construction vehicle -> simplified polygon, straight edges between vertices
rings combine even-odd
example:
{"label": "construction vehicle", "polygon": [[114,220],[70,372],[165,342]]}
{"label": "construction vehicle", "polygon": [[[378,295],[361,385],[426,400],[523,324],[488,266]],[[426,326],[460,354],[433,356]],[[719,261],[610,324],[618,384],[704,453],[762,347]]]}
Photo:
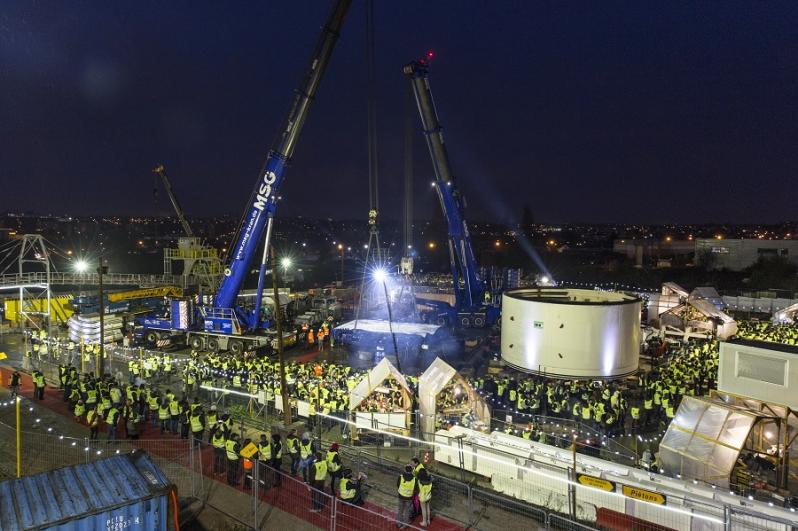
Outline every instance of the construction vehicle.
{"label": "construction vehicle", "polygon": [[403,70],[410,82],[415,98],[426,142],[434,169],[435,179],[432,184],[437,194],[447,225],[449,254],[454,296],[454,306],[442,301],[424,299],[417,301],[433,308],[435,321],[439,324],[447,324],[467,328],[481,328],[495,324],[501,311],[495,302],[498,298],[482,277],[475,257],[464,213],[466,203],[453,175],[443,136],[443,132],[434,103],[429,81],[429,63],[434,54],[429,51],[423,58],[405,65]]}
{"label": "construction vehicle", "polygon": [[[337,0],[324,25],[302,81],[295,94],[289,111],[283,123],[275,145],[270,151],[251,195],[227,258],[221,283],[211,303],[206,305],[192,300],[172,299],[169,315],[148,317],[140,320],[143,335],[150,343],[166,337],[183,336],[193,349],[228,350],[238,352],[259,347],[270,341],[269,334],[270,319],[262,310],[264,284],[279,190],[309,111],[332,53],[351,0]],[[239,295],[251,262],[262,243],[263,251],[258,274],[256,295],[252,307],[239,304]]]}

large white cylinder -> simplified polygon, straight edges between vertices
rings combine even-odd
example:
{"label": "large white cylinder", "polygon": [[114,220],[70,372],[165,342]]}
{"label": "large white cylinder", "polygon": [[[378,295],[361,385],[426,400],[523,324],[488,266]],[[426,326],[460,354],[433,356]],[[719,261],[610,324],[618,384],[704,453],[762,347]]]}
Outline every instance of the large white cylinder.
{"label": "large white cylinder", "polygon": [[641,299],[625,293],[574,289],[546,288],[523,288],[505,291],[502,298],[501,349],[502,358],[507,364],[523,371],[539,373],[554,377],[577,378],[615,378],[637,371],[639,362]]}

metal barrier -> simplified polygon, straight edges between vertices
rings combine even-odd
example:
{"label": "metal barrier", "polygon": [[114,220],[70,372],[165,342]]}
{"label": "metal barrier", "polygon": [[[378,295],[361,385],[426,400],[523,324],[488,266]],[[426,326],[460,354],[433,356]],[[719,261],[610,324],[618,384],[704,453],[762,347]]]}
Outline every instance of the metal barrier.
{"label": "metal barrier", "polygon": [[506,521],[516,521],[520,517],[525,522],[529,522],[528,528],[534,525],[545,525],[547,521],[547,512],[544,510],[482,489],[472,488],[470,494],[476,517],[472,527],[481,531],[506,531]]}
{"label": "metal barrier", "polygon": [[[650,506],[643,507],[640,502],[579,485],[572,488],[578,505],[571,510],[569,481],[558,480],[553,488],[551,476],[531,468],[517,471],[518,477],[505,474],[498,467],[491,475],[491,485],[496,491],[482,489],[474,477],[455,464],[447,465],[436,463],[433,503],[434,512],[463,525],[480,529],[497,529],[503,526],[495,523],[510,517],[521,518],[530,526],[539,525],[542,521],[555,526],[574,524],[574,528],[597,520],[597,510],[603,508],[621,512],[643,510],[649,519],[673,529],[681,529],[688,525],[686,517],[693,510],[706,515],[705,522],[714,528],[769,529],[790,529],[792,524],[761,513],[742,511],[719,503],[711,506],[687,499],[682,500],[685,510],[669,510],[664,507]],[[420,456],[435,449],[433,444],[377,427],[373,431],[375,446],[345,448],[345,456],[357,464],[353,467],[395,475],[404,463],[394,456],[409,460],[409,451]],[[250,417],[245,409],[251,402],[249,398],[231,394],[221,394],[216,397],[225,399],[228,407],[241,409],[237,420],[246,421],[247,426],[268,433],[279,420],[273,402],[265,403],[257,416]],[[321,441],[328,432],[337,442],[346,441],[345,435],[352,427],[348,420],[318,414],[312,421],[315,426],[313,432]],[[75,459],[75,450],[59,449],[51,455],[64,454],[57,459],[63,464]],[[253,502],[253,516],[233,517],[243,522],[257,522],[257,504]],[[384,495],[396,497],[390,482],[382,490]],[[49,452],[46,448],[34,449],[29,453],[35,457]],[[198,496],[213,506],[213,501],[207,496]],[[191,462],[182,466],[193,470]],[[189,492],[197,492],[193,485]]]}
{"label": "metal barrier", "polygon": [[[562,516],[550,513],[546,521],[546,528],[552,530],[577,531],[592,531],[596,528],[571,520]],[[644,528],[635,527],[635,531],[644,531]]]}

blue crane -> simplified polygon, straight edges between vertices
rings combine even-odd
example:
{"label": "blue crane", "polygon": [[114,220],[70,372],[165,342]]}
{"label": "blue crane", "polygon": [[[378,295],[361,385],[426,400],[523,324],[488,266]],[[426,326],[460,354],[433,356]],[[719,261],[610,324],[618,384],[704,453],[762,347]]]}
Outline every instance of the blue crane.
{"label": "blue crane", "polygon": [[[283,123],[276,145],[270,151],[250,198],[246,212],[241,221],[235,243],[232,247],[219,289],[213,303],[215,312],[210,315],[225,316],[233,309],[250,329],[256,329],[261,324],[259,315],[269,246],[272,235],[273,220],[277,207],[278,192],[283,182],[286,170],[335,45],[345,16],[352,0],[337,0],[320,35],[301,85],[296,92],[290,109]],[[235,307],[235,303],[250,264],[265,230],[264,248],[259,271],[255,308],[251,313]]]}
{"label": "blue crane", "polygon": [[465,200],[458,188],[451,167],[443,136],[443,129],[440,123],[429,83],[429,62],[432,58],[432,51],[423,58],[405,65],[404,73],[408,78],[412,87],[435,174],[435,180],[432,184],[436,191],[448,226],[448,248],[455,300],[455,304],[449,313],[455,313],[460,325],[481,327],[495,322],[499,313],[499,309],[485,301],[486,283],[480,276],[464,214]]}
{"label": "blue crane", "polygon": [[[196,349],[207,347],[213,350],[228,348],[232,351],[240,351],[249,346],[261,346],[259,336],[245,333],[267,328],[269,323],[260,316],[267,262],[280,188],[306,119],[335,46],[345,17],[351,4],[351,0],[337,0],[329,14],[320,34],[301,83],[297,89],[288,112],[282,124],[277,140],[271,149],[248,202],[226,261],[223,279],[211,305],[200,308],[196,313],[192,301],[171,300],[171,314],[168,318],[150,316],[139,321],[144,330],[144,337],[150,342],[185,333],[189,344]],[[249,267],[261,242],[263,247],[254,306],[252,310],[237,305],[237,300]],[[197,330],[196,317],[201,317],[202,330]]]}

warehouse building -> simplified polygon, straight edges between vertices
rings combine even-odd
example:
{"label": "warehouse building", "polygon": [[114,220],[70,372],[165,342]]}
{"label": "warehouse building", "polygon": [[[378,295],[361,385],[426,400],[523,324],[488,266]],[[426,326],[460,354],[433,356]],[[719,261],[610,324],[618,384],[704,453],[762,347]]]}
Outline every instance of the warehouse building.
{"label": "warehouse building", "polygon": [[726,269],[734,271],[740,271],[754,264],[762,257],[782,257],[798,266],[798,240],[772,240],[750,239],[716,239],[695,239],[696,261],[705,265],[711,269]]}

